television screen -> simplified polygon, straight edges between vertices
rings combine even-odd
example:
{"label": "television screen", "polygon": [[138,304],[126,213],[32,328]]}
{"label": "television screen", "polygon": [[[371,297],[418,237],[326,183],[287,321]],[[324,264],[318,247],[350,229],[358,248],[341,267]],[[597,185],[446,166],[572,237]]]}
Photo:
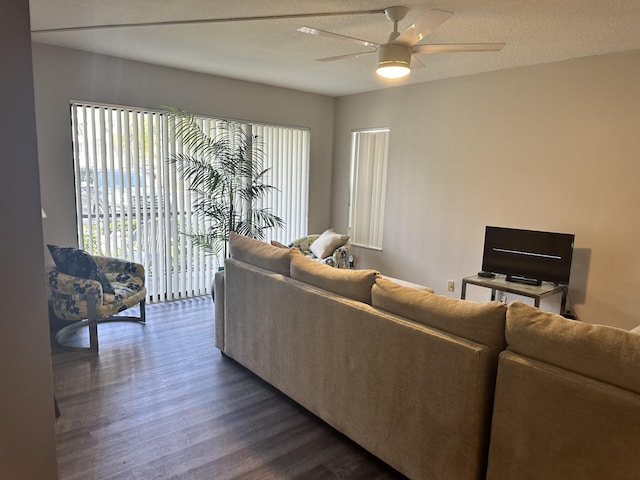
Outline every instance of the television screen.
{"label": "television screen", "polygon": [[546,281],[568,285],[569,281],[575,234],[569,234],[516,229],[490,226],[486,226],[482,268],[483,271],[507,275],[507,281],[519,281],[527,283],[538,283]]}

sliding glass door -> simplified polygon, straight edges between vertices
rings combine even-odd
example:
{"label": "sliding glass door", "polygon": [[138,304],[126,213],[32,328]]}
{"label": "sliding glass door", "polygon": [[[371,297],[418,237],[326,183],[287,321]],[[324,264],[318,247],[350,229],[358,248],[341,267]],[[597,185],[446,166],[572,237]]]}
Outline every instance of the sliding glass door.
{"label": "sliding glass door", "polygon": [[[193,231],[203,220],[192,214],[192,193],[168,160],[173,153],[183,153],[183,147],[174,132],[170,117],[166,112],[82,103],[71,103],[78,236],[79,246],[90,253],[134,260],[146,266],[149,301],[190,297],[209,293],[212,277],[223,259],[210,256],[192,245],[183,232]],[[269,238],[286,243],[307,233],[309,149],[309,130],[299,128],[245,123],[238,125],[261,138],[266,155],[264,168],[269,168],[266,181],[277,188],[274,193],[263,198],[263,204],[285,220],[285,229],[268,232]],[[210,118],[198,118],[205,130],[215,130],[221,120]]]}

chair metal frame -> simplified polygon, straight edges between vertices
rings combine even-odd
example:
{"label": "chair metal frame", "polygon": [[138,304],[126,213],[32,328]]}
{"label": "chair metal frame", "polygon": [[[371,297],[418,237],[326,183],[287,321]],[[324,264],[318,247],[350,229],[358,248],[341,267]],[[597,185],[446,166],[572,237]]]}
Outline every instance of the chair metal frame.
{"label": "chair metal frame", "polygon": [[[99,349],[98,334],[98,324],[112,322],[135,322],[143,325],[146,324],[146,311],[145,313],[146,300],[142,299],[139,303],[140,311],[140,317],[133,316],[115,315],[102,318],[98,318],[97,311],[97,298],[93,295],[76,295],[81,298],[86,297],[88,313],[88,318],[74,321],[70,324],[60,329],[56,334],[55,338],[57,343],[62,347],[66,349],[77,351],[89,352],[97,354]],[[88,327],[89,335],[89,347],[82,347],[65,343],[64,338],[84,327]]]}

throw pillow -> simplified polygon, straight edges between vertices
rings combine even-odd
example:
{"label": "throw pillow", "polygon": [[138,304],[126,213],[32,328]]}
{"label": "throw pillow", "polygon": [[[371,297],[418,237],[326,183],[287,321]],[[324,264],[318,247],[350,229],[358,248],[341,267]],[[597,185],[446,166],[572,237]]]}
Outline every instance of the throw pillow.
{"label": "throw pillow", "polygon": [[59,271],[66,274],[86,279],[97,280],[102,286],[104,293],[115,294],[114,288],[100,267],[89,253],[70,247],[60,247],[48,244],[47,245],[55,264]]}
{"label": "throw pillow", "polygon": [[349,239],[349,235],[341,235],[330,229],[328,229],[319,236],[309,247],[314,256],[320,259],[323,259],[332,255],[336,249],[345,244]]}

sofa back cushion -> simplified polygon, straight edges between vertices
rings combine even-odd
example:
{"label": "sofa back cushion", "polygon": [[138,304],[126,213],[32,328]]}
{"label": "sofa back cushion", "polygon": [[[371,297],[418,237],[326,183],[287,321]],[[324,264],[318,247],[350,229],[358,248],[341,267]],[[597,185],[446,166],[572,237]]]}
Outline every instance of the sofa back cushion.
{"label": "sofa back cushion", "polygon": [[292,278],[323,289],[371,305],[371,290],[376,278],[381,274],[374,270],[357,270],[337,269],[325,264],[314,261],[306,257],[292,248],[290,277]]}
{"label": "sofa back cushion", "polygon": [[503,302],[492,302],[480,303],[455,299],[421,290],[403,286],[384,278],[377,278],[372,290],[372,302],[373,306],[455,335],[502,350],[505,345],[504,327],[507,307]]}
{"label": "sofa back cushion", "polygon": [[520,302],[510,304],[507,313],[506,337],[509,350],[534,359],[636,392],[640,394],[640,336],[627,331],[608,326],[588,324],[567,319],[559,315],[545,312]]}
{"label": "sofa back cushion", "polygon": [[231,232],[230,237],[230,254],[232,258],[254,265],[267,270],[289,276],[291,256],[291,250],[276,247],[267,243]]}

